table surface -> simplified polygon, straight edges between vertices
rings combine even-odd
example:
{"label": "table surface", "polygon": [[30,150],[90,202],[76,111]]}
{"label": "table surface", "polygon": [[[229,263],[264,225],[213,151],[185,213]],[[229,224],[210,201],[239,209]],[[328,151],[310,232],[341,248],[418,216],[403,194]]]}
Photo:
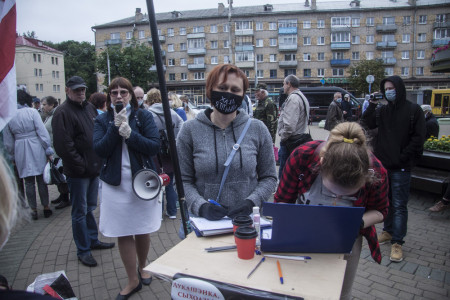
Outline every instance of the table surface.
{"label": "table surface", "polygon": [[230,234],[211,237],[198,237],[192,232],[189,236],[163,255],[151,263],[145,268],[157,277],[170,281],[176,273],[180,273],[209,279],[229,284],[292,296],[303,297],[307,299],[339,299],[346,266],[343,254],[309,254],[305,253],[299,254],[310,256],[312,260],[304,261],[298,261],[279,259],[284,277],[284,284],[280,283],[277,267],[277,259],[265,257],[267,258],[252,275],[248,280],[247,276],[263,256],[257,255],[251,260],[242,260],[238,258],[236,250],[207,253],[204,248],[234,245],[234,236]]}

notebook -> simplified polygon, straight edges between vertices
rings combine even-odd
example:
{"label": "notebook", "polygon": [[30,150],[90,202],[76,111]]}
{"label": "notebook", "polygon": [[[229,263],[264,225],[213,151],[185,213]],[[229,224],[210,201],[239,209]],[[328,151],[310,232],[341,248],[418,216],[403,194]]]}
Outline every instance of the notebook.
{"label": "notebook", "polygon": [[359,229],[365,208],[361,207],[354,207],[305,205],[278,203],[263,203],[262,210],[262,215],[272,217],[272,227],[269,229],[263,229],[261,236],[261,250],[271,252],[289,252],[312,253],[350,253],[353,245],[359,233]]}
{"label": "notebook", "polygon": [[[225,217],[221,220],[215,221],[210,221],[204,218],[191,216],[190,221],[197,236],[207,236],[224,234],[233,232],[233,226],[231,218]],[[260,224],[261,228],[266,227],[271,225],[270,221],[264,220],[266,219],[260,218]]]}

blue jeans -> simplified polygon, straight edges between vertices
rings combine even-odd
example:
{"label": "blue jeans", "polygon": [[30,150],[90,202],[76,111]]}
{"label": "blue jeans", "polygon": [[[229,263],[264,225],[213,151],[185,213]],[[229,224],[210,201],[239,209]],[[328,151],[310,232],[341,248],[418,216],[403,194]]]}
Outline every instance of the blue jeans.
{"label": "blue jeans", "polygon": [[401,245],[405,242],[403,240],[407,232],[407,222],[408,216],[407,205],[409,198],[411,176],[411,172],[407,171],[388,171],[389,181],[389,198],[390,202],[388,214],[384,222],[384,231],[386,231],[392,235],[392,244],[397,243]]}
{"label": "blue jeans", "polygon": [[289,156],[289,154],[287,148],[287,147],[280,143],[280,146],[278,154],[279,156],[279,172],[278,179],[281,180],[282,172],[287,160]]}
{"label": "blue jeans", "polygon": [[[165,188],[165,195],[167,204],[167,208],[166,210],[168,215],[173,216],[177,215],[177,209],[176,205],[178,198],[178,196],[174,189],[173,181],[174,175],[174,173],[167,173],[167,176],[168,174],[170,178],[170,182]],[[164,210],[164,202],[163,200],[162,206],[163,212]]]}
{"label": "blue jeans", "polygon": [[72,206],[71,217],[72,215],[72,226],[73,236],[77,249],[77,256],[89,253],[91,251],[90,247],[98,242],[98,228],[93,213],[97,206],[97,202],[99,181],[98,177],[84,178],[71,178],[67,177],[67,181],[69,189]]}

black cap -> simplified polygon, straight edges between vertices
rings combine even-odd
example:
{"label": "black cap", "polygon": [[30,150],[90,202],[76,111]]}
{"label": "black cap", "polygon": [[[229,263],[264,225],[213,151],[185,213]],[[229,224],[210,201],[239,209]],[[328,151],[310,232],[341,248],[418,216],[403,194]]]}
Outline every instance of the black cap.
{"label": "black cap", "polygon": [[258,83],[256,87],[256,88],[251,89],[254,91],[262,89],[267,90],[267,84],[263,83]]}
{"label": "black cap", "polygon": [[66,87],[67,87],[74,90],[75,89],[82,87],[87,88],[85,81],[80,77],[78,76],[72,76],[66,83]]}

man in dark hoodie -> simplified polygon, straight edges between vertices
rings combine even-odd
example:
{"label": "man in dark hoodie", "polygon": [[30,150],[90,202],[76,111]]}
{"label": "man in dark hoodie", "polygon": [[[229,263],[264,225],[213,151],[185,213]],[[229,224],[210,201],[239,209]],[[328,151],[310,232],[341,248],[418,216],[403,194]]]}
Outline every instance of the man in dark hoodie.
{"label": "man in dark hoodie", "polygon": [[391,250],[390,261],[399,262],[403,260],[402,247],[407,230],[407,220],[408,216],[407,205],[409,195],[411,175],[411,170],[422,154],[425,137],[425,121],[423,112],[420,106],[407,100],[404,82],[399,76],[392,76],[381,80],[380,89],[384,97],[388,101],[388,105],[377,108],[377,101],[371,100],[369,106],[362,117],[362,122],[370,129],[378,128],[378,134],[373,142],[374,148],[374,153],[388,171],[389,179],[389,195],[390,203],[389,212],[384,222],[383,232],[378,237],[378,242],[382,244],[390,241],[392,245]]}

